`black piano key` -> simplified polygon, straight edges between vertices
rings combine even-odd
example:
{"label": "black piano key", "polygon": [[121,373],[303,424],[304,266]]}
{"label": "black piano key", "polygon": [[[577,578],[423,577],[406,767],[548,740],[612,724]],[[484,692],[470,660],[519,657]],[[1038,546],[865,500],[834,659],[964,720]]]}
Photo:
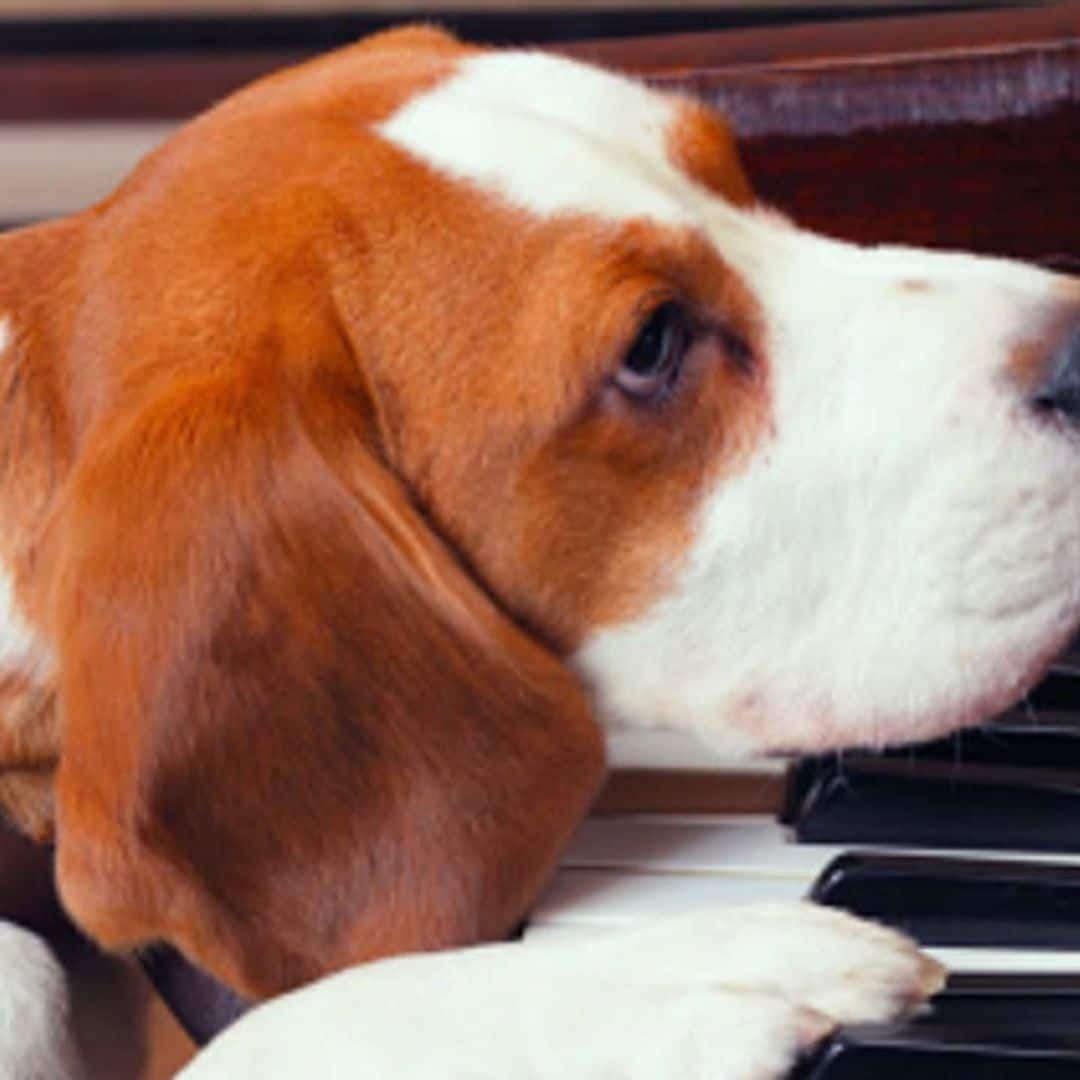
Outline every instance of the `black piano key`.
{"label": "black piano key", "polygon": [[862,852],[842,855],[832,861],[819,876],[809,895],[815,901],[871,918],[904,931],[924,945],[943,946],[1080,950],[1080,867],[1001,860],[954,859],[919,855],[897,855]]}
{"label": "black piano key", "polygon": [[896,746],[878,750],[854,750],[841,755],[832,754],[805,760],[827,767],[876,764],[896,772],[904,767],[916,770],[945,765],[957,770],[998,769],[1038,773],[1055,772],[1080,777],[1080,704],[1075,711],[1042,712],[1037,720],[1022,718],[1012,714],[992,723],[926,742]]}
{"label": "black piano key", "polygon": [[1061,666],[1052,670],[1042,682],[1030,692],[1026,699],[1009,712],[1009,716],[1039,717],[1044,711],[1076,713],[1080,708],[1080,656],[1071,655],[1061,660]]}
{"label": "black piano key", "polygon": [[1007,1008],[1007,1015],[1014,1020],[1018,1014],[1016,1002],[1021,1001],[1024,1012],[1032,1020],[1048,1016],[1047,1009],[1062,1020],[1072,1022],[1080,1009],[1080,972],[1009,973],[995,972],[963,972],[949,974],[947,990],[936,999],[939,1015],[944,1009],[947,1015],[959,1015],[963,1009],[976,1009],[981,1016],[997,1005]]}
{"label": "black piano key", "polygon": [[907,1080],[914,1076],[926,1080],[1075,1080],[1080,1074],[1080,989],[1075,978],[1050,980],[1037,987],[1028,981],[1006,977],[977,980],[965,986],[953,980],[925,1013],[904,1024],[867,1026],[842,1030],[796,1069],[791,1080]]}
{"label": "black piano key", "polygon": [[914,1076],[921,1080],[1076,1080],[1080,1075],[1080,1047],[1030,1046],[1002,1046],[987,1040],[982,1032],[959,1036],[958,1043],[935,1041],[930,1035],[921,1040],[903,1038],[900,1030],[853,1032],[839,1033],[821,1052],[793,1074],[793,1080],[911,1080]]}
{"label": "black piano key", "polygon": [[799,840],[807,842],[882,844],[936,848],[970,848],[1080,852],[1080,725],[1031,726],[1005,722],[969,732],[963,736],[882,753],[863,752],[803,760],[790,770],[782,820],[793,826]]}

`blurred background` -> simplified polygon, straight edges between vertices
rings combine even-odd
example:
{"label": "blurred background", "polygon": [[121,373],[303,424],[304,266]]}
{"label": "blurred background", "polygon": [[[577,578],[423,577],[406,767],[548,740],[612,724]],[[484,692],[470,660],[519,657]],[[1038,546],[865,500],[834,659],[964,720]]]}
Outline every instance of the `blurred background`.
{"label": "blurred background", "polygon": [[511,3],[504,0],[129,0],[0,0],[0,227],[65,213],[101,198],[147,149],[160,140],[175,123],[258,74],[396,22],[418,19],[436,20],[475,40],[502,43],[550,43],[662,33],[715,31],[881,18],[898,15],[1023,5],[969,0],[892,2],[885,0],[545,0]]}

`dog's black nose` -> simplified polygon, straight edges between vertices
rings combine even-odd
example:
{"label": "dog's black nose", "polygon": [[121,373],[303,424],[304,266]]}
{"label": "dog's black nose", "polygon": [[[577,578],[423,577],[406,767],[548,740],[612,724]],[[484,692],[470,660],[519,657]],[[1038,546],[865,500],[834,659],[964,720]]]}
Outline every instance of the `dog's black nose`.
{"label": "dog's black nose", "polygon": [[1032,400],[1037,410],[1057,413],[1080,426],[1080,323],[1077,323],[1049,359],[1045,382],[1035,391]]}

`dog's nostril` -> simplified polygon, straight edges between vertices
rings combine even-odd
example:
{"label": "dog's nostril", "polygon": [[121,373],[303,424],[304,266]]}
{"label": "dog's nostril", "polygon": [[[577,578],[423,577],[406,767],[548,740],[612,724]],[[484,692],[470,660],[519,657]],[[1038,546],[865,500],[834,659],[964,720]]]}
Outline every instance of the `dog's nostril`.
{"label": "dog's nostril", "polygon": [[1080,426],[1080,323],[1078,323],[1051,356],[1046,369],[1047,374],[1044,383],[1037,389],[1032,398],[1032,403],[1038,410],[1058,413]]}

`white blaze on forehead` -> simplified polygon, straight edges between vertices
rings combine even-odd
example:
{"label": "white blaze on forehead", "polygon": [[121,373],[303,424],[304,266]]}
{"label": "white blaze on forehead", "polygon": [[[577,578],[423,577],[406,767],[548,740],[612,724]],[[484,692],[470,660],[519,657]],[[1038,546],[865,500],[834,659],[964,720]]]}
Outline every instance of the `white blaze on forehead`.
{"label": "white blaze on forehead", "polygon": [[666,134],[676,114],[677,103],[630,80],[565,59],[529,52],[499,52],[470,58],[444,83],[412,100],[378,128],[382,135],[414,156],[455,177],[493,191],[514,204],[539,215],[581,212],[610,220],[645,217],[677,226],[696,224],[701,192],[667,159]]}
{"label": "white blaze on forehead", "polygon": [[11,344],[13,337],[10,318],[6,316],[0,316],[0,354],[3,354]]}

